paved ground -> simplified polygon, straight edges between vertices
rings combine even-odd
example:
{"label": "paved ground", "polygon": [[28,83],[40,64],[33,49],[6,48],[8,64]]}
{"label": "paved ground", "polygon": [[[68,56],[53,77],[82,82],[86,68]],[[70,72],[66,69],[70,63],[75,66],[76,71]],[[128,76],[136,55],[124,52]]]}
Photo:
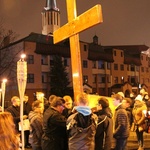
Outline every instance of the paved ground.
{"label": "paved ground", "polygon": [[[128,144],[127,142],[128,149],[126,150],[137,150],[138,148],[138,144],[135,132],[130,132],[130,137],[128,139]],[[144,133],[144,147],[145,149],[143,150],[150,150],[150,134]],[[27,150],[33,150],[31,149],[24,149]]]}
{"label": "paved ground", "polygon": [[[128,147],[128,150],[137,150],[138,148],[138,141],[137,143],[136,133],[134,132],[130,132],[130,137],[128,139],[128,145],[127,143]],[[150,134],[146,133],[144,133],[144,146],[145,150],[150,150]]]}

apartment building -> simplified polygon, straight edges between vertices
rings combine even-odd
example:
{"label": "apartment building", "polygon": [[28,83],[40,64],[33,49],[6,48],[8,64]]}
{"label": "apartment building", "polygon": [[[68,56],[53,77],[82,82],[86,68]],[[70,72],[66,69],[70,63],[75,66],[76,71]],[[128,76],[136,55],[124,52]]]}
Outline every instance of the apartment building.
{"label": "apartment building", "polygon": [[[103,46],[99,44],[98,38],[95,34],[90,44],[84,41],[80,41],[81,59],[82,64],[83,86],[84,91],[91,93],[102,95],[110,96],[112,92],[123,91],[127,97],[131,92],[138,93],[139,87],[142,86],[146,87],[150,94],[150,59],[147,54],[143,54],[150,48],[145,45],[123,45]],[[34,96],[36,92],[43,92],[46,98],[50,97],[49,96],[50,86],[50,76],[49,72],[53,61],[51,56],[56,54],[61,55],[68,72],[69,79],[71,82],[70,86],[72,86],[72,74],[70,53],[70,49],[68,39],[58,44],[54,45],[52,32],[60,27],[60,14],[59,10],[56,5],[56,0],[46,0],[46,5],[42,12],[42,34],[32,33],[28,36],[9,46],[15,45],[19,43],[22,47],[23,51],[27,56],[27,68],[28,66],[27,79],[26,94],[28,94],[31,102],[34,100]],[[13,84],[14,88],[8,88],[6,91],[10,93],[8,99],[16,93],[17,88],[14,87],[18,85],[14,85]]]}

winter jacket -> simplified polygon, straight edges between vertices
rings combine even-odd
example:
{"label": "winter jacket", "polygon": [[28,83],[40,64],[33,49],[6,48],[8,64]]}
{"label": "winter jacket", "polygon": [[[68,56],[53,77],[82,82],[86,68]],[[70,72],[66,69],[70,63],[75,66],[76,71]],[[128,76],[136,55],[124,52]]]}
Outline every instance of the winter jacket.
{"label": "winter jacket", "polygon": [[41,147],[41,140],[43,132],[43,128],[42,130],[43,126],[42,127],[43,123],[43,115],[37,112],[31,111],[30,112],[28,118],[29,118],[30,124],[30,129],[29,142],[33,147],[33,145],[36,146]]}
{"label": "winter jacket", "polygon": [[120,105],[116,108],[114,118],[114,135],[113,133],[114,138],[118,139],[123,138],[128,138],[129,134],[129,122],[128,115],[126,111],[123,107],[124,106]]}
{"label": "winter jacket", "polygon": [[23,111],[24,109],[24,115],[28,115],[32,109],[30,104],[29,103],[29,102],[24,103],[26,102],[24,102],[23,108],[24,106]]}
{"label": "winter jacket", "polygon": [[42,137],[42,150],[67,150],[67,141],[66,124],[66,118],[60,113],[56,110],[50,107],[44,112],[43,121],[43,129],[44,133]]}
{"label": "winter jacket", "polygon": [[15,125],[16,130],[19,132],[19,127],[18,123],[20,122],[20,107],[12,105],[12,106],[9,107],[5,110],[9,112],[10,112],[13,117],[13,118]]}
{"label": "winter jacket", "polygon": [[67,128],[69,140],[69,150],[94,150],[95,145],[95,141],[94,139],[96,131],[98,117],[94,114],[92,114],[90,108],[89,108],[85,106],[81,107],[80,106],[76,109],[77,111],[77,112],[69,117],[67,121]]}
{"label": "winter jacket", "polygon": [[135,103],[134,106],[133,111],[132,109],[133,119],[134,123],[138,125],[139,127],[143,124],[145,120],[145,116],[143,112],[143,110],[147,110],[147,106],[146,106],[145,102],[141,101],[143,102],[141,102],[138,104]]}
{"label": "winter jacket", "polygon": [[98,124],[95,137],[95,150],[111,150],[112,141],[113,137],[113,124],[112,115],[111,111],[109,107],[105,108],[104,109],[97,112],[96,113],[97,117],[98,115]]}

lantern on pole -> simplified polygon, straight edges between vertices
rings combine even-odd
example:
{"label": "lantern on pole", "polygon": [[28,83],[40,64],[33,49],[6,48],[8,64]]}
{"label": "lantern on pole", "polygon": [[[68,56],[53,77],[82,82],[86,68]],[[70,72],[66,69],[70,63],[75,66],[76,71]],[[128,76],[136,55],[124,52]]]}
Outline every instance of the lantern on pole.
{"label": "lantern on pole", "polygon": [[4,103],[5,95],[6,85],[7,79],[3,79],[1,85],[1,92],[2,96],[1,94],[2,98],[2,112],[4,112]]}
{"label": "lantern on pole", "polygon": [[21,132],[22,146],[22,150],[24,150],[24,135],[23,120],[23,103],[25,90],[26,86],[27,78],[27,62],[23,59],[27,56],[24,54],[23,55],[22,53],[21,58],[17,63],[17,74],[18,88],[21,102],[20,109],[20,116],[21,128]]}
{"label": "lantern on pole", "polygon": [[2,89],[0,87],[0,106],[2,106]]}

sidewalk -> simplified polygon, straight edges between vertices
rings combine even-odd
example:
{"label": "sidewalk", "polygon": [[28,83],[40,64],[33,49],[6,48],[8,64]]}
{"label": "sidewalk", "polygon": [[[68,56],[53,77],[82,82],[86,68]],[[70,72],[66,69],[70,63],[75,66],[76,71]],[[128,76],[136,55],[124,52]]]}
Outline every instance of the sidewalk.
{"label": "sidewalk", "polygon": [[[136,133],[134,132],[130,132],[130,136],[129,136],[127,145],[128,149],[126,150],[137,150],[138,148],[138,144],[136,136]],[[144,132],[144,150],[150,150],[150,134]],[[27,150],[33,150],[31,149],[24,149]]]}
{"label": "sidewalk", "polygon": [[[136,133],[134,132],[130,132],[130,137],[129,135],[127,146],[128,146],[128,150],[137,150],[138,148],[138,144],[136,136]],[[145,150],[150,150],[150,134],[144,132],[144,146]]]}
{"label": "sidewalk", "polygon": [[[128,149],[126,150],[137,150],[138,148],[138,144],[136,136],[136,133],[134,132],[130,132],[130,135],[128,139],[127,145]],[[150,134],[144,132],[144,136],[143,134],[144,138],[144,150],[150,150]],[[115,138],[112,145],[112,150],[114,150],[115,144]]]}

